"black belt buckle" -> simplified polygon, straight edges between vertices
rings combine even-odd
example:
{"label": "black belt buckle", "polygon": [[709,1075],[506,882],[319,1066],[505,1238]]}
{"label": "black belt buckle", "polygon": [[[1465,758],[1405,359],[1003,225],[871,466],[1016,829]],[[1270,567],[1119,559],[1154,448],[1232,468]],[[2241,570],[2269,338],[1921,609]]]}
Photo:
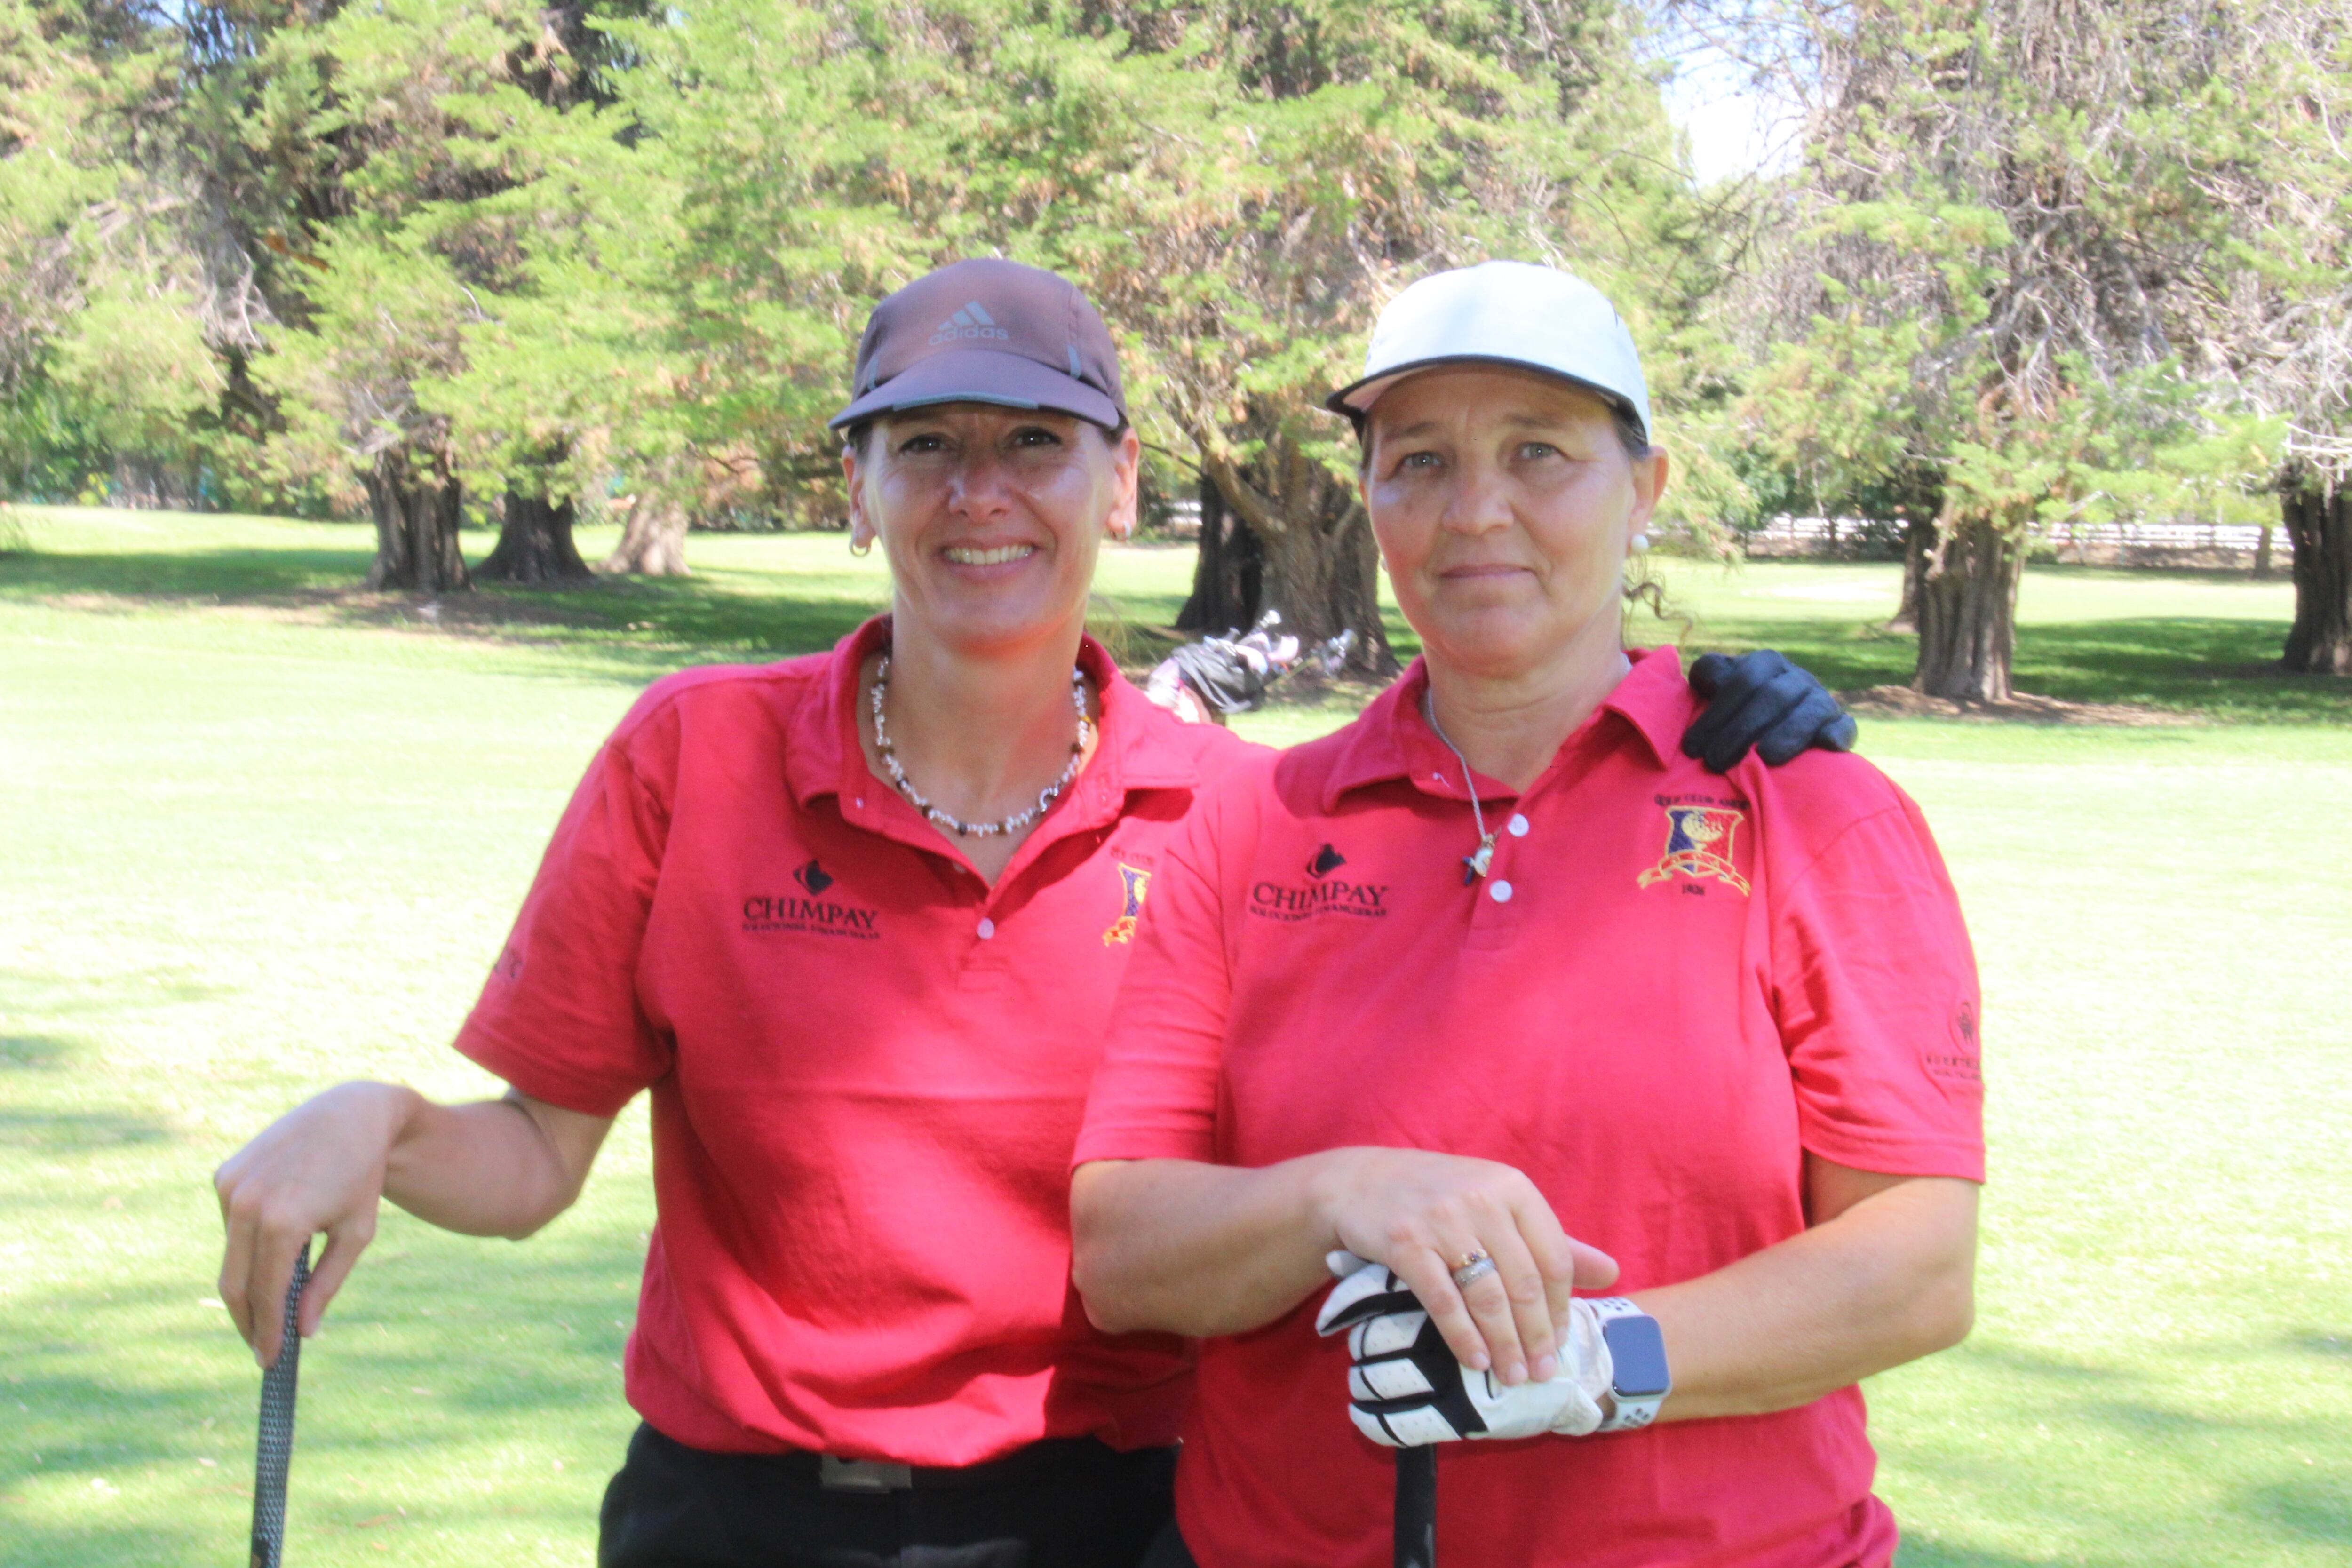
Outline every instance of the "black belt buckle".
{"label": "black belt buckle", "polygon": [[883,1493],[912,1489],[914,1484],[910,1466],[902,1463],[846,1459],[827,1453],[819,1457],[819,1482],[824,1490],[871,1493]]}

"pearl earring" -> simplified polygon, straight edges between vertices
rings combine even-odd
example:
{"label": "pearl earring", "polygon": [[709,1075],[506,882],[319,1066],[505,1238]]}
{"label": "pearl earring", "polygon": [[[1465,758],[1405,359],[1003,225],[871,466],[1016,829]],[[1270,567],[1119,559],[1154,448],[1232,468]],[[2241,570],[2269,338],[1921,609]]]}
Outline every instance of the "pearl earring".
{"label": "pearl earring", "polygon": [[1651,545],[1647,532],[1638,532],[1630,539],[1630,547],[1633,552],[1646,552]]}

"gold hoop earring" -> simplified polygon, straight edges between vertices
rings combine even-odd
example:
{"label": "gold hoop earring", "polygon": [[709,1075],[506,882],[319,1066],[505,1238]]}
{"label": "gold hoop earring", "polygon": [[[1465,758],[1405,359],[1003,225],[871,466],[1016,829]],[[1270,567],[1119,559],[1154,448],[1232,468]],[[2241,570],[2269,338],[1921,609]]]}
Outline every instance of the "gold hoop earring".
{"label": "gold hoop earring", "polygon": [[871,554],[875,540],[868,537],[860,542],[854,534],[848,551],[853,556],[862,558]]}

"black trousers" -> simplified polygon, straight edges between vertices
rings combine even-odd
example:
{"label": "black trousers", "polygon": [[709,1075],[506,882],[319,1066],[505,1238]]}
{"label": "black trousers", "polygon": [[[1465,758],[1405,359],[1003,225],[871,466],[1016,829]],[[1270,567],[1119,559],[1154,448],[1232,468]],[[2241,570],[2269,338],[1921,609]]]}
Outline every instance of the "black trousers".
{"label": "black trousers", "polygon": [[1171,1517],[1172,1447],[1122,1454],[1090,1439],[1043,1443],[971,1476],[919,1471],[916,1489],[880,1492],[827,1490],[819,1484],[816,1457],[718,1454],[691,1448],[642,1425],[631,1440],[624,1467],[607,1487],[600,1521],[599,1568],[1135,1568]]}
{"label": "black trousers", "polygon": [[1153,1542],[1139,1568],[1199,1568],[1172,1517]]}

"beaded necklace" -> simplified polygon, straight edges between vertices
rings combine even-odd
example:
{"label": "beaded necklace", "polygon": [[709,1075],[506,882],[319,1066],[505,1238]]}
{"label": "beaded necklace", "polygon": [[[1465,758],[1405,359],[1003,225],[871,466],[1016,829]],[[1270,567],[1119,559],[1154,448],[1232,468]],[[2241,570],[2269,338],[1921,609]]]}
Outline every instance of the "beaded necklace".
{"label": "beaded necklace", "polygon": [[1083,670],[1073,668],[1071,696],[1077,717],[1076,737],[1072,746],[1070,760],[1057,779],[1040,791],[1035,804],[996,822],[966,823],[933,805],[911,782],[895,754],[893,744],[887,735],[884,708],[891,660],[887,653],[880,658],[869,693],[876,747],[892,783],[928,820],[961,837],[987,837],[1021,832],[1039,818],[1077,774],[1094,728],[1087,714]]}

